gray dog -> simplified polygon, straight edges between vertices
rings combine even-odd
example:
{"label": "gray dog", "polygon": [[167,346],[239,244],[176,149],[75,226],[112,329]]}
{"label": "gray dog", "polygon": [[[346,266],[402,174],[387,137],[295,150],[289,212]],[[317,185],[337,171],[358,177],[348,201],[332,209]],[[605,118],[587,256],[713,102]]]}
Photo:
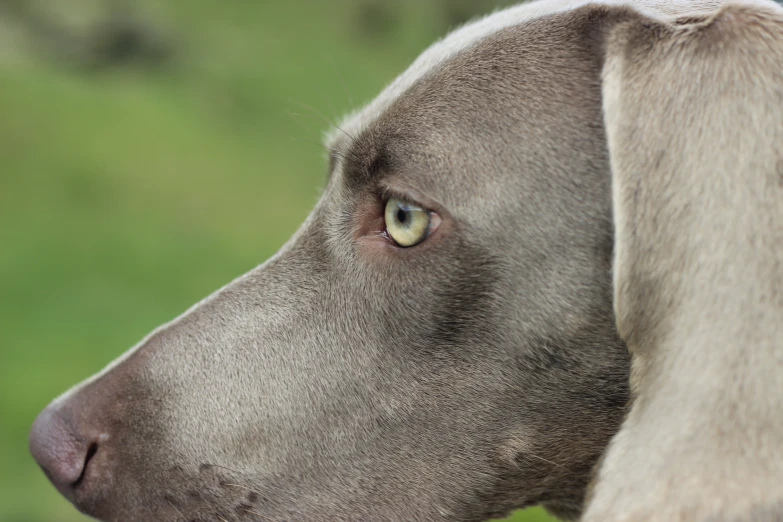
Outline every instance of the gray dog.
{"label": "gray dog", "polygon": [[602,73],[612,30],[631,20],[666,19],[689,11],[690,5],[573,5],[561,0],[546,0],[506,10],[462,28],[429,49],[370,105],[346,120],[330,141],[332,178],[308,220],[276,256],[159,329],[109,368],[55,401],[37,419],[31,435],[31,451],[57,488],[84,512],[107,521],[478,521],[539,503],[564,518],[578,518],[593,467],[621,423],[628,400],[629,354],[615,330],[612,296],[613,226],[610,165],[602,106]]}

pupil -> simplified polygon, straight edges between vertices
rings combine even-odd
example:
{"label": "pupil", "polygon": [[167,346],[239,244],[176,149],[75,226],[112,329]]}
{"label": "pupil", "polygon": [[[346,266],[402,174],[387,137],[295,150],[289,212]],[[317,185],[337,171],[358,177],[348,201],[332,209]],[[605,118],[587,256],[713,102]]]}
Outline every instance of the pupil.
{"label": "pupil", "polygon": [[397,218],[399,223],[403,224],[406,222],[407,218],[407,213],[404,209],[400,208],[398,208],[397,213]]}

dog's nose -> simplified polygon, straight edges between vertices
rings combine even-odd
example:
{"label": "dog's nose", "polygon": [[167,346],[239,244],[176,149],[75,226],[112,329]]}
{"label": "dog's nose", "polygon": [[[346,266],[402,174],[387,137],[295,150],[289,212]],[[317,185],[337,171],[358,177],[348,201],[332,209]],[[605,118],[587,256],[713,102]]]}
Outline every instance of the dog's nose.
{"label": "dog's nose", "polygon": [[34,422],[30,435],[29,444],[32,455],[58,490],[68,498],[72,498],[73,492],[82,481],[90,461],[95,455],[98,450],[98,437],[93,440],[79,432],[78,428],[69,416],[55,406],[50,406],[43,411]]}

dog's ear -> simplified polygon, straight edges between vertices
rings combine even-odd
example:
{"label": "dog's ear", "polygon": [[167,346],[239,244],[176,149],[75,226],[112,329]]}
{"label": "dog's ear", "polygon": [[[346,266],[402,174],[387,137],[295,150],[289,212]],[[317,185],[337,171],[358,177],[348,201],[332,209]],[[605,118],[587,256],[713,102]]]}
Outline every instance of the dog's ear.
{"label": "dog's ear", "polygon": [[[634,348],[649,344],[656,327],[678,306],[675,295],[684,292],[683,282],[695,287],[694,277],[706,284],[715,283],[712,273],[734,262],[742,253],[734,250],[754,231],[759,205],[770,204],[770,212],[777,213],[779,189],[783,183],[781,158],[783,121],[783,31],[781,27],[783,9],[771,2],[726,4],[707,13],[694,13],[663,21],[643,15],[626,15],[606,31],[602,90],[606,131],[611,161],[615,234],[614,281],[617,324],[623,338]],[[699,252],[710,259],[692,259]]]}
{"label": "dog's ear", "polygon": [[783,311],[783,109],[783,10],[772,2],[728,3],[709,12],[665,19],[625,10],[608,23],[603,36],[603,107],[611,166],[615,233],[614,272],[614,303],[618,329],[633,355],[631,382],[635,402],[622,428],[609,447],[592,488],[585,520],[703,520],[707,515],[739,516],[778,501],[767,484],[780,483],[771,463],[781,461],[768,443],[783,435],[783,422],[771,422],[767,413],[780,409],[779,372],[781,367],[779,314]]}

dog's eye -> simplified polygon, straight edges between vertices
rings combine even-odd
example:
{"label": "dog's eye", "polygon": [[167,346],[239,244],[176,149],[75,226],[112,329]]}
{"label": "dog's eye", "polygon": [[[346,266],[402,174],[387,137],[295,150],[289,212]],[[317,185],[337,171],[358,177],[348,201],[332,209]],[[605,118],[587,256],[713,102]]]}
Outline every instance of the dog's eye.
{"label": "dog's eye", "polygon": [[417,206],[398,199],[392,198],[387,201],[385,209],[385,219],[386,231],[393,241],[402,247],[411,247],[421,242],[429,235],[431,222],[431,217],[430,212]]}

